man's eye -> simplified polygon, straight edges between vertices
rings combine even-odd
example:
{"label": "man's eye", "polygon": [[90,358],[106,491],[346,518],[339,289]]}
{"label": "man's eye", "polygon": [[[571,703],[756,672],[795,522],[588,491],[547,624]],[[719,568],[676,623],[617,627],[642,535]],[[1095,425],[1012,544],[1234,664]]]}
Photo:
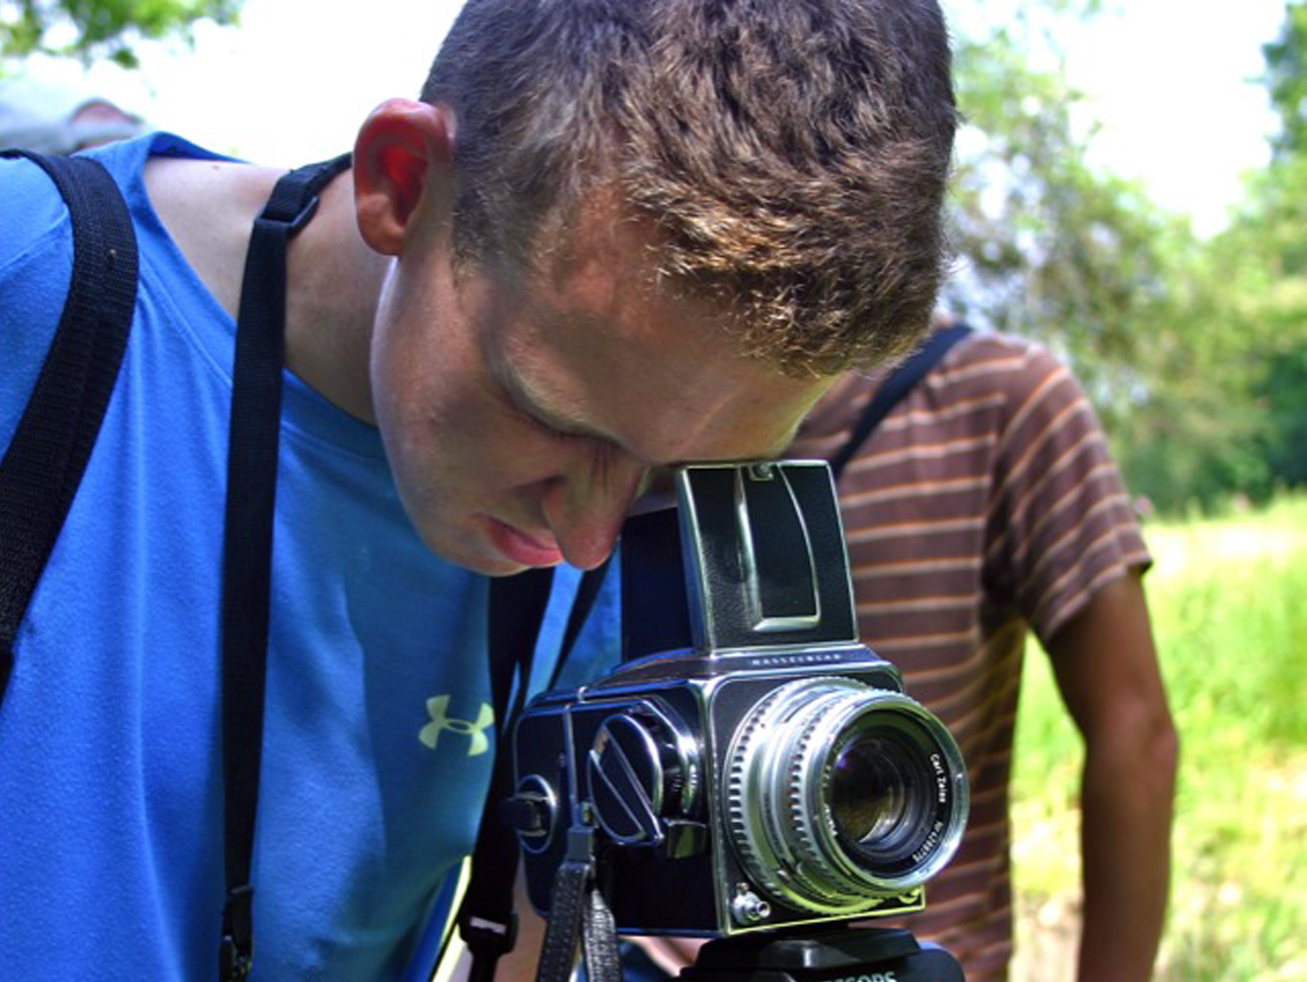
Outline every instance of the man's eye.
{"label": "man's eye", "polygon": [[517,422],[552,438],[561,439],[566,438],[568,434],[522,405],[518,400],[509,397],[505,400],[505,404],[511,417]]}
{"label": "man's eye", "polygon": [[579,440],[590,439],[584,435],[570,432],[546,421],[541,419],[535,418],[535,422],[537,427],[551,438],[560,442],[570,442]]}

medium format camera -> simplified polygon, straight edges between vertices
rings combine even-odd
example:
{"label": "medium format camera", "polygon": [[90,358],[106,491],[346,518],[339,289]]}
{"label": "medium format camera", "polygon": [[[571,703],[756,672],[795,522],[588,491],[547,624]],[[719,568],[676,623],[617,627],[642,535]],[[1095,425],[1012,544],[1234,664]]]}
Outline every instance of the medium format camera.
{"label": "medium format camera", "polygon": [[954,853],[965,824],[969,800],[964,765],[956,743],[938,718],[904,694],[899,671],[858,642],[846,551],[830,470],[822,461],[789,461],[764,464],[688,466],[676,471],[678,508],[632,519],[623,534],[624,661],[618,670],[589,686],[535,697],[517,725],[514,741],[515,792],[506,809],[519,834],[532,906],[547,915],[554,875],[579,832],[594,848],[597,884],[623,933],[730,936],[748,932],[919,910],[924,904],[923,885]]}

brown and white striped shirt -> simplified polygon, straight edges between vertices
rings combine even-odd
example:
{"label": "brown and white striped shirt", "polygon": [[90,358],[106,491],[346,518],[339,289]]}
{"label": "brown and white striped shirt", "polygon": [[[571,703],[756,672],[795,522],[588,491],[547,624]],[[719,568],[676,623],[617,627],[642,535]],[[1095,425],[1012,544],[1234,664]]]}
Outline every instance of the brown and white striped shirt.
{"label": "brown and white striped shirt", "polygon": [[[862,637],[873,650],[902,669],[908,693],[942,717],[962,746],[972,782],[972,812],[962,846],[950,865],[927,886],[928,909],[905,922],[918,936],[942,943],[962,962],[968,982],[1004,980],[1012,950],[1013,919],[1009,864],[1008,786],[1026,628],[1045,642],[1105,584],[1149,560],[1131,507],[1089,402],[1067,369],[1041,347],[1008,336],[978,333],[959,342],[874,431],[845,469],[839,487]],[[849,375],[838,382],[804,423],[790,456],[827,457],[838,451],[878,386],[878,380]]]}

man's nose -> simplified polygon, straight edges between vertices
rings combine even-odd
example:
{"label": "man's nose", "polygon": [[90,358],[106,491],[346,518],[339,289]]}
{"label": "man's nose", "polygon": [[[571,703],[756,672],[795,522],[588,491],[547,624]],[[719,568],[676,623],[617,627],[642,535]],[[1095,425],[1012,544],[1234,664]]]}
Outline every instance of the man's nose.
{"label": "man's nose", "polygon": [[545,518],[565,560],[579,569],[591,569],[603,563],[612,551],[630,507],[640,489],[646,467],[627,455],[620,455],[619,459],[606,461],[604,465],[582,468],[555,481],[547,492],[544,503]]}

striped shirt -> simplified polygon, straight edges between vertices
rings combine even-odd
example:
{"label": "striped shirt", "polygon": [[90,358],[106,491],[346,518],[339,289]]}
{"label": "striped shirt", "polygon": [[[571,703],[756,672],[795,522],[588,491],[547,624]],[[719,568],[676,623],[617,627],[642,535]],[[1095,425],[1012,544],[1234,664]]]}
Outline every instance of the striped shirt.
{"label": "striped shirt", "polygon": [[[1091,406],[1068,370],[1039,346],[1002,335],[978,333],[961,341],[886,418],[847,465],[838,483],[862,638],[872,649],[902,669],[908,693],[938,714],[956,736],[966,759],[972,786],[971,817],[962,845],[950,865],[927,885],[928,909],[903,922],[919,936],[939,942],[961,961],[969,982],[1005,980],[1012,949],[1013,918],[1009,863],[1008,785],[1026,629],[1046,643],[1104,584],[1149,561],[1135,517]],[[839,450],[877,387],[877,379],[850,375],[839,380],[806,420],[790,455],[827,458]]]}

